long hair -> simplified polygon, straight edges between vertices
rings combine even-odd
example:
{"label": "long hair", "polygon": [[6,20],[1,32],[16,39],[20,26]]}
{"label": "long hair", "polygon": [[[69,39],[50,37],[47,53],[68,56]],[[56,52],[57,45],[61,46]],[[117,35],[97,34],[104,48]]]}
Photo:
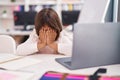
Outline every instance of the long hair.
{"label": "long hair", "polygon": [[53,9],[49,8],[45,8],[43,9],[39,12],[37,14],[35,18],[35,27],[37,35],[39,36],[39,33],[40,29],[46,25],[54,30],[55,30],[55,31],[57,34],[56,38],[54,39],[57,40],[59,36],[61,31],[62,31],[62,26],[59,18],[58,15]]}

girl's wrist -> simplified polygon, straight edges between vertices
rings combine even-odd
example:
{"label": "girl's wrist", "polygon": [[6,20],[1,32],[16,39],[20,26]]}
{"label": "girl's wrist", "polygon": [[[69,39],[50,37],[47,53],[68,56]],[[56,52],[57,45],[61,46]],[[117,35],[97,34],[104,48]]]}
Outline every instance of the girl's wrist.
{"label": "girl's wrist", "polygon": [[55,53],[58,53],[58,46],[56,42],[54,42],[48,45],[48,46],[53,49]]}
{"label": "girl's wrist", "polygon": [[41,43],[37,44],[38,51],[39,50],[45,47],[46,45],[46,43]]}

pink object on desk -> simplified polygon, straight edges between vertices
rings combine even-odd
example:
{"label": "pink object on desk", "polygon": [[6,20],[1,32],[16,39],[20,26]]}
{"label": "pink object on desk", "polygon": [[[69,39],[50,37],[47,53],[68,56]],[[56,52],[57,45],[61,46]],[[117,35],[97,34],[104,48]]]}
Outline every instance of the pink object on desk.
{"label": "pink object on desk", "polygon": [[81,75],[68,75],[67,78],[79,79],[86,79],[86,76],[81,76],[83,75],[79,76]]}
{"label": "pink object on desk", "polygon": [[2,72],[1,74],[0,72],[0,80],[13,80],[18,76],[11,74]]}
{"label": "pink object on desk", "polygon": [[101,77],[100,80],[120,80],[120,77]]}
{"label": "pink object on desk", "polygon": [[62,74],[58,73],[48,73],[44,76],[51,77],[62,77]]}
{"label": "pink object on desk", "polygon": [[78,80],[87,80],[89,78],[87,76],[74,74],[70,74],[57,72],[48,72],[43,76],[46,77],[50,77],[54,79],[55,78],[60,78],[61,79],[63,77],[67,78],[65,79],[67,80],[72,79],[70,80],[75,80],[73,79]]}

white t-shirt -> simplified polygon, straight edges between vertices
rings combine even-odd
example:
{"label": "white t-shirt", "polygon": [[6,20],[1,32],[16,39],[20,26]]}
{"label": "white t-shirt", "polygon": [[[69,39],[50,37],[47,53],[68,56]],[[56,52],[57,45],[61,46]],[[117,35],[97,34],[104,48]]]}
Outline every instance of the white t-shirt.
{"label": "white t-shirt", "polygon": [[[35,29],[34,29],[27,40],[23,43],[17,46],[17,49],[16,54],[19,55],[26,55],[33,54],[37,52],[38,52],[37,44],[38,40],[38,37],[36,33]],[[57,41],[56,41],[58,45],[58,52],[62,54],[69,55],[71,55],[72,51],[72,46],[73,36],[72,32],[69,31],[68,33],[67,29],[63,29],[65,30],[62,30],[59,37]],[[53,51],[50,47],[46,46],[46,47],[40,50],[40,53],[53,53]]]}

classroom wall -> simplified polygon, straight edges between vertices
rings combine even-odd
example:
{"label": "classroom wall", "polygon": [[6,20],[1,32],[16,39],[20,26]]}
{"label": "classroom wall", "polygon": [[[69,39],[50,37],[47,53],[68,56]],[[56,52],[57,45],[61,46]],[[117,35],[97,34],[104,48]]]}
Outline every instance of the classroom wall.
{"label": "classroom wall", "polygon": [[93,22],[91,23],[96,22],[104,22],[105,21],[105,17],[109,6],[110,0],[86,0],[81,12],[81,14],[80,14],[78,22],[81,23],[90,23]]}

